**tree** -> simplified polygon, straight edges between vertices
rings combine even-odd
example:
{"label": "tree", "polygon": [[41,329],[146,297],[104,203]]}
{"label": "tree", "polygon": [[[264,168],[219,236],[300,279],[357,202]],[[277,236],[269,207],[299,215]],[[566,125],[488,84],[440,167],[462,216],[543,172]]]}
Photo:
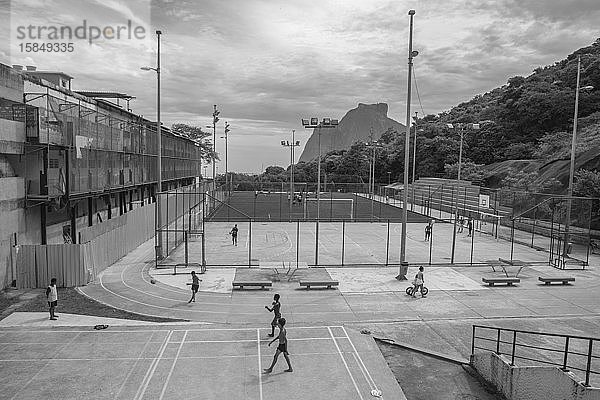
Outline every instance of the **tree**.
{"label": "tree", "polygon": [[[470,161],[463,161],[461,167],[461,179],[467,180],[478,181],[484,179],[485,175],[485,171],[483,170],[484,164],[476,164]],[[455,179],[458,175],[458,162],[451,164],[445,164],[444,169],[447,177]]]}
{"label": "tree", "polygon": [[212,141],[209,139],[211,135],[210,133],[202,131],[202,128],[180,123],[172,124],[171,131],[175,134],[180,135],[194,141],[195,143],[199,145],[202,159],[209,163],[213,162],[215,160],[219,160],[218,153],[213,152]]}
{"label": "tree", "polygon": [[574,176],[573,191],[574,195],[584,197],[591,197],[600,198],[600,172],[582,169],[577,171],[576,171]]}

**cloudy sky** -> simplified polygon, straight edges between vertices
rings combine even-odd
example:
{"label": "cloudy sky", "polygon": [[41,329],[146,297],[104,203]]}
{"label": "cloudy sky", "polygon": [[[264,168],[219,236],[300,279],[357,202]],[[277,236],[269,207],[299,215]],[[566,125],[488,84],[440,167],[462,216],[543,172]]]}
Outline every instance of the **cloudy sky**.
{"label": "cloudy sky", "polygon": [[[152,33],[157,29],[162,29],[162,119],[168,124],[183,122],[203,126],[211,122],[212,105],[216,103],[221,111],[220,133],[225,120],[230,122],[229,169],[240,171],[258,171],[263,166],[289,164],[289,154],[278,141],[291,138],[291,130],[296,129],[296,136],[304,145],[309,133],[301,128],[300,117],[319,116],[341,117],[358,103],[389,103],[389,117],[405,123],[409,9],[415,9],[414,47],[420,54],[415,60],[415,75],[421,102],[413,95],[412,111],[436,113],[505,83],[510,76],[529,74],[536,67],[551,64],[599,37],[600,0],[204,0],[200,1],[184,0],[18,0],[0,0],[0,17],[6,28],[1,37],[0,63],[35,65],[44,70],[61,70],[75,77],[73,88],[121,91],[138,97],[131,104],[135,112],[154,119],[156,88],[155,74],[139,70],[142,65],[155,65],[156,41]],[[88,25],[117,27],[128,23],[144,28],[146,35],[143,39],[120,39],[74,40],[74,53],[29,53],[21,51],[20,44],[33,40],[18,38],[18,26],[80,26],[85,18]],[[224,139],[218,139],[217,150],[222,152]]]}

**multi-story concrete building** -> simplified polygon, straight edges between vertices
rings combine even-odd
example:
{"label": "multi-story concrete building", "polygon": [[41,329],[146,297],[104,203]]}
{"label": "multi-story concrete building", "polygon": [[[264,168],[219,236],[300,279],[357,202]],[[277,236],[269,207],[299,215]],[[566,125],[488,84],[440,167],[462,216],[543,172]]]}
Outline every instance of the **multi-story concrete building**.
{"label": "multi-story concrete building", "polygon": [[[71,90],[71,76],[61,72],[45,72],[0,64],[0,287],[8,286],[15,278],[15,244],[78,243],[78,229],[96,224],[154,201],[157,177],[156,163],[157,151],[156,123],[131,112],[128,107],[131,96],[117,93],[95,92],[76,92]],[[163,190],[194,183],[201,175],[201,155],[199,147],[191,140],[171,133],[169,129],[162,128],[162,168]],[[119,104],[122,99],[127,104]],[[117,99],[116,103],[108,100]]]}

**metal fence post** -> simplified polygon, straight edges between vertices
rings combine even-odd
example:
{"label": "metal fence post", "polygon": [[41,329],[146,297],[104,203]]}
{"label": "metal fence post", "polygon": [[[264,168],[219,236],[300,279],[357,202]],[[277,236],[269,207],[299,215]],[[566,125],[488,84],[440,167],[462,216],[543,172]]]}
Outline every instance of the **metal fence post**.
{"label": "metal fence post", "polygon": [[585,382],[585,386],[590,386],[589,383],[590,374],[591,370],[592,353],[593,345],[593,339],[589,339],[589,343],[587,359],[586,374]]}
{"label": "metal fence post", "polygon": [[296,240],[296,268],[298,268],[299,260],[299,238],[300,222],[301,221],[297,220]]}
{"label": "metal fence post", "polygon": [[471,355],[475,354],[474,353],[475,347],[475,339],[476,327],[474,324],[472,327],[472,336],[471,351]]}
{"label": "metal fence post", "polygon": [[561,369],[566,372],[569,371],[568,368],[567,364],[568,360],[569,344],[570,337],[568,336],[566,337],[564,353],[563,365]]}
{"label": "metal fence post", "polygon": [[342,222],[342,243],[341,262],[341,266],[344,266],[344,262],[345,244],[345,219],[343,219]]}
{"label": "metal fence post", "polygon": [[511,262],[513,260],[514,246],[514,238],[515,220],[513,219],[512,218],[511,236],[511,247],[510,258]]}
{"label": "metal fence post", "polygon": [[516,347],[516,340],[517,330],[513,331],[513,337],[512,350],[511,361],[511,365],[514,366],[515,353]]}
{"label": "metal fence post", "polygon": [[429,265],[433,264],[432,263],[432,247],[434,228],[434,224],[431,224],[431,230],[429,240]]}
{"label": "metal fence post", "polygon": [[387,224],[387,228],[386,247],[386,258],[385,265],[388,266],[389,264],[389,253],[390,235],[390,221],[388,217]]}
{"label": "metal fence post", "polygon": [[502,354],[500,352],[500,341],[501,329],[499,328],[497,328],[497,337],[496,350],[496,354],[498,355]]}
{"label": "metal fence post", "polygon": [[319,234],[319,221],[317,218],[316,222],[315,241],[315,266],[318,266],[318,252]]}
{"label": "metal fence post", "polygon": [[249,223],[248,240],[248,264],[249,268],[253,265],[251,264],[252,244],[252,219],[249,219]]}

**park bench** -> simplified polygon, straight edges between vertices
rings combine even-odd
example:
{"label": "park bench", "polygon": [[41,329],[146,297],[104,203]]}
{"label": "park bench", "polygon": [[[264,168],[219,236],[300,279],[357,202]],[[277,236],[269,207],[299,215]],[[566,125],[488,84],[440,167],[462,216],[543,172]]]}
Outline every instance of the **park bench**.
{"label": "park bench", "polygon": [[494,284],[499,283],[504,283],[508,285],[506,286],[510,286],[514,284],[512,283],[519,283],[521,279],[514,277],[496,277],[492,278],[482,278],[482,281],[490,286],[494,286]]}
{"label": "park bench", "polygon": [[545,285],[549,285],[554,282],[560,282],[564,285],[569,284],[569,282],[574,282],[576,278],[572,277],[538,277],[538,281],[544,282]]}
{"label": "park bench", "polygon": [[301,280],[299,283],[301,287],[305,287],[304,286],[308,289],[312,286],[319,286],[326,287],[329,289],[333,287],[331,286],[338,286],[340,282],[331,280],[314,281],[311,281]]}
{"label": "park bench", "polygon": [[260,286],[262,290],[266,287],[271,287],[273,282],[269,281],[235,281],[231,283],[234,288],[239,287],[242,291],[245,286],[248,287],[258,287]]}

